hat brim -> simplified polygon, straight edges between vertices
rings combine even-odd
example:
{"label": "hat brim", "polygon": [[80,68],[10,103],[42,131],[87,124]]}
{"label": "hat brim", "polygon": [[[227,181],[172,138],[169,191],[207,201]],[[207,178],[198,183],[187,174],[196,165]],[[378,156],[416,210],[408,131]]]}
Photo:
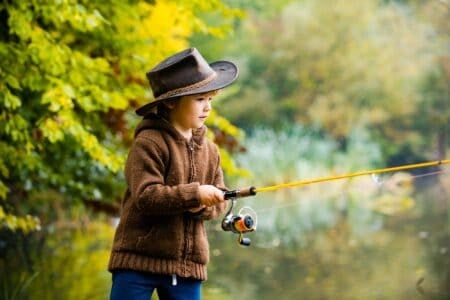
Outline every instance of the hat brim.
{"label": "hat brim", "polygon": [[164,98],[156,98],[156,100],[150,103],[144,105],[136,110],[136,115],[144,116],[155,108],[159,104],[166,100],[171,99],[177,97],[195,94],[199,94],[221,89],[229,85],[234,82],[238,75],[238,71],[237,67],[234,63],[227,61],[218,61],[210,64],[210,67],[215,71],[217,75],[215,79],[203,86],[184,92],[177,93]]}

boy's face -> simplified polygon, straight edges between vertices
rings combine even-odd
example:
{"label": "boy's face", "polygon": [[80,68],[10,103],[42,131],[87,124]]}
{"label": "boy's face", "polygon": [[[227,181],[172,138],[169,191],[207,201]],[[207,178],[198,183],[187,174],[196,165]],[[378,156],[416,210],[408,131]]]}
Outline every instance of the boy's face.
{"label": "boy's face", "polygon": [[190,95],[181,97],[178,101],[169,105],[170,111],[170,116],[171,122],[180,127],[180,129],[186,130],[199,128],[203,125],[211,110],[211,102],[213,98],[217,95],[217,91],[207,93]]}

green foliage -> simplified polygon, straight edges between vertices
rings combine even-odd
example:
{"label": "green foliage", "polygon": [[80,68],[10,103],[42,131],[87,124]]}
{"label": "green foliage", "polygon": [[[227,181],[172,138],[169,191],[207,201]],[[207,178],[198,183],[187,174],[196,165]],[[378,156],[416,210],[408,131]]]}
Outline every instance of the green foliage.
{"label": "green foliage", "polygon": [[14,215],[5,213],[4,209],[0,205],[0,224],[9,229],[13,231],[19,230],[26,234],[35,230],[40,230],[40,223],[39,219],[30,215],[26,215],[25,217],[18,217]]}
{"label": "green foliage", "polygon": [[[105,268],[109,254],[113,228],[104,221],[86,226],[84,203],[111,203],[113,209],[123,193],[125,182],[122,169],[138,118],[133,114],[136,108],[151,100],[145,72],[163,58],[188,46],[190,38],[196,31],[213,38],[229,34],[233,20],[241,15],[239,10],[233,9],[216,0],[204,1],[165,0],[157,1],[5,1],[0,4],[0,259],[1,274],[10,269],[16,271],[9,277],[0,276],[2,289],[1,299],[56,299],[102,298],[105,284],[111,280]],[[238,129],[217,114],[210,121],[213,128],[229,135],[241,135]],[[227,171],[241,172],[234,166],[231,156],[226,156],[224,167]],[[74,219],[73,213],[81,215]]]}
{"label": "green foliage", "polygon": [[[2,199],[0,225],[15,230],[23,229],[28,232],[32,223],[28,217],[16,217],[36,208],[32,201],[59,194],[76,204],[83,200],[117,201],[123,191],[123,179],[121,171],[137,118],[129,117],[135,108],[151,100],[145,77],[145,71],[164,57],[187,46],[189,37],[197,31],[212,36],[224,36],[230,29],[230,22],[240,14],[238,10],[232,9],[217,1],[117,1],[52,1],[48,2],[24,1],[7,1],[0,4],[0,122],[0,198]],[[230,126],[217,116],[217,128]],[[206,14],[215,14],[214,24],[207,21]],[[49,203],[55,199],[48,198]]]}
{"label": "green foliage", "polygon": [[[0,260],[0,266],[3,270],[14,268],[14,272],[7,275],[3,271],[0,277],[0,284],[2,291],[0,298],[5,300],[22,299],[106,299],[111,280],[111,275],[106,269],[110,251],[110,243],[115,228],[103,218],[91,221],[85,213],[81,220],[70,216],[55,223],[46,229],[53,231],[51,235],[43,233],[21,239],[14,239],[2,237],[6,242],[14,245],[10,245],[10,250],[14,246],[16,251],[15,255],[12,255],[10,260]],[[33,251],[21,248],[26,245],[32,247]]]}
{"label": "green foliage", "polygon": [[[300,123],[307,126],[319,127],[344,145],[353,127],[366,127],[381,145],[385,159],[395,154],[406,144],[423,143],[423,130],[431,129],[433,123],[422,123],[420,131],[417,126],[423,103],[423,94],[433,93],[434,87],[421,88],[421,83],[428,72],[436,68],[448,70],[448,25],[448,9],[436,1],[423,1],[420,6],[384,1],[369,0],[349,5],[347,1],[290,1],[280,9],[276,9],[278,1],[269,1],[266,9],[274,12],[271,17],[262,17],[258,14],[249,13],[247,18],[241,23],[224,52],[239,62],[241,73],[240,88],[238,92],[225,100],[217,110],[238,126],[249,129],[262,123],[279,128],[283,122]],[[449,95],[441,93],[441,102],[434,105],[444,116],[449,109],[442,103],[450,103]],[[439,75],[440,81],[447,86],[449,81],[445,71]],[[428,149],[428,156],[436,149]],[[449,143],[447,139],[444,148],[448,149]]]}
{"label": "green foliage", "polygon": [[[284,128],[278,131],[266,128],[255,128],[246,140],[247,152],[235,156],[236,162],[244,168],[252,173],[251,179],[256,186],[263,186],[272,185],[314,177],[326,176],[331,171],[335,173],[347,173],[360,170],[364,168],[370,169],[380,165],[382,160],[379,146],[374,142],[368,132],[356,127],[350,135],[346,151],[339,150],[339,144],[330,137],[322,134],[319,130],[297,125]],[[248,178],[240,178],[236,184],[246,186],[242,181],[248,181]]]}
{"label": "green foliage", "polygon": [[450,84],[450,58],[441,58],[441,63],[427,73],[424,77],[422,84],[422,97],[419,103],[419,109],[415,117],[416,121],[415,125],[417,130],[422,138],[415,141],[415,143],[411,143],[417,150],[417,152],[426,151],[425,145],[434,145],[437,150],[437,157],[441,159],[446,158],[447,145],[450,139],[449,127],[450,117]]}

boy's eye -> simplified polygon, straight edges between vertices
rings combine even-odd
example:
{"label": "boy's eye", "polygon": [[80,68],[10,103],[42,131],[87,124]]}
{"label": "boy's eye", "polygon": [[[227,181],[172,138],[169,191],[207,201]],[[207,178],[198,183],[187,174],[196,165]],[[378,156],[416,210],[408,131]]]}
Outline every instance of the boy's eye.
{"label": "boy's eye", "polygon": [[208,101],[212,101],[213,98],[211,97],[200,97],[202,98],[197,98],[198,101],[203,101],[207,100]]}
{"label": "boy's eye", "polygon": [[212,101],[213,99],[213,97],[211,96],[207,97],[209,96],[204,96],[196,98],[197,101]]}

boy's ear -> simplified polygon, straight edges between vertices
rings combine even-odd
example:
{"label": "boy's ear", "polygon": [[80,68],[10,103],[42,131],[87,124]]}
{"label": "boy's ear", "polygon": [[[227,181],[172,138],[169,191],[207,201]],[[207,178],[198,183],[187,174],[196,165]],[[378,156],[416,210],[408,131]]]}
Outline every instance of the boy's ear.
{"label": "boy's ear", "polygon": [[175,105],[173,102],[167,101],[169,102],[164,102],[163,104],[166,108],[171,109],[173,109]]}
{"label": "boy's ear", "polygon": [[175,106],[177,102],[177,100],[180,98],[175,98],[177,99],[171,99],[166,101],[162,101],[164,102],[162,103],[165,107],[169,109],[173,109]]}

